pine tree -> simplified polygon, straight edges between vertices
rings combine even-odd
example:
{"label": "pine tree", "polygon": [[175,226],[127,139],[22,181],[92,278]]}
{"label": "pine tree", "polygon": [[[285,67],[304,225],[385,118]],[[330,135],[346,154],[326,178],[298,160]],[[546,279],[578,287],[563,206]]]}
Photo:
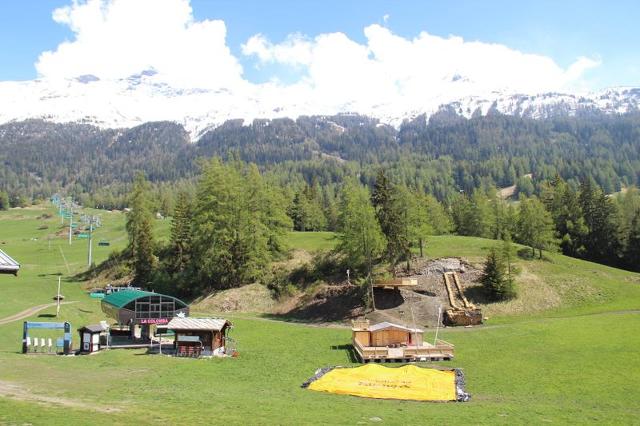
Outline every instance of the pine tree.
{"label": "pine tree", "polygon": [[5,191],[0,191],[0,210],[7,210],[10,208],[9,197],[8,193]]}
{"label": "pine tree", "polygon": [[588,230],[586,226],[578,198],[578,194],[565,182],[557,175],[552,181],[543,185],[541,197],[546,209],[551,213],[555,225],[556,233],[560,239],[560,246],[564,254],[576,257],[584,256],[585,252],[584,241]]}
{"label": "pine tree", "polygon": [[551,216],[545,209],[543,204],[535,197],[530,198],[522,197],[520,201],[519,208],[517,232],[518,242],[532,248],[533,256],[537,248],[542,259],[542,249],[552,249],[555,247],[554,226]]}
{"label": "pine tree", "polygon": [[172,220],[170,247],[171,245],[172,258],[170,261],[173,271],[180,272],[184,271],[190,261],[191,257],[192,229],[191,230],[192,220],[192,203],[189,196],[186,192],[180,192],[177,197]]}
{"label": "pine tree", "polygon": [[373,263],[382,253],[385,247],[386,241],[375,215],[375,211],[370,202],[370,195],[368,190],[352,180],[348,180],[343,187],[341,195],[339,238],[340,242],[336,250],[345,256],[348,263],[353,269],[365,269],[370,276]]}
{"label": "pine tree", "polygon": [[492,248],[489,252],[486,259],[481,280],[486,291],[493,300],[507,300],[515,297],[516,295],[514,284],[512,280],[505,276],[505,263],[502,257]]}
{"label": "pine tree", "polygon": [[584,244],[587,257],[596,261],[614,264],[618,263],[618,255],[620,247],[620,238],[617,225],[617,214],[616,207],[603,191],[595,186],[590,179],[584,179],[581,184],[580,190],[579,201],[584,217],[587,233],[584,239]]}
{"label": "pine tree", "polygon": [[277,254],[284,250],[282,237],[291,224],[285,213],[283,198],[275,191],[268,188],[255,165],[245,166],[238,161],[225,165],[218,158],[214,158],[204,167],[197,189],[197,200],[194,207],[193,220],[193,261],[197,268],[199,281],[205,289],[216,288],[229,288],[252,282],[261,278],[269,261]]}
{"label": "pine tree", "polygon": [[427,213],[432,231],[434,235],[442,235],[450,233],[453,226],[450,215],[447,212],[444,207],[436,198],[431,195],[426,195],[422,197],[422,203],[423,207]]}
{"label": "pine tree", "polygon": [[377,175],[371,200],[376,212],[376,216],[387,242],[386,253],[386,257],[393,267],[401,260],[406,259],[410,256],[410,243],[407,224],[408,216],[405,205],[398,199],[397,188],[388,179],[383,168]]}
{"label": "pine tree", "polygon": [[148,198],[149,190],[149,185],[142,173],[138,173],[134,182],[129,201],[130,210],[127,214],[126,228],[129,240],[128,251],[131,256],[134,275],[133,283],[140,286],[147,287],[151,284],[151,277],[156,263],[156,259],[153,253],[155,246],[153,235],[152,223],[153,217],[150,208],[150,203]]}
{"label": "pine tree", "polygon": [[640,210],[637,210],[631,224],[627,238],[626,245],[624,252],[624,259],[627,266],[631,269],[636,271],[640,271]]}

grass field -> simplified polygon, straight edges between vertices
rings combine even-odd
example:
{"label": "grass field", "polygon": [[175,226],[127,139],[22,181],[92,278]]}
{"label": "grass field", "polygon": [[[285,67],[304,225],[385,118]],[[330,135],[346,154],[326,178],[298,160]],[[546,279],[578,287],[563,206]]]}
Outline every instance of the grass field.
{"label": "grass field", "polygon": [[[549,310],[533,314],[493,316],[486,326],[470,329],[444,329],[440,336],[456,345],[456,359],[446,365],[464,368],[472,401],[464,404],[437,404],[366,399],[318,393],[299,387],[318,368],[330,365],[351,365],[348,350],[350,330],[337,327],[315,327],[230,315],[235,327],[231,335],[239,341],[239,359],[195,360],[146,355],[144,350],[113,350],[82,357],[28,356],[19,354],[22,320],[0,326],[0,424],[194,424],[223,422],[229,424],[376,424],[419,424],[432,423],[463,424],[582,423],[629,424],[638,423],[640,368],[640,276],[554,254],[546,260],[520,261],[523,268],[561,296],[562,303]],[[72,322],[73,329],[104,319],[97,301],[89,298],[70,277],[86,267],[86,241],[78,240],[71,247],[62,236],[48,242],[46,235],[57,232],[60,219],[38,219],[47,209],[16,209],[0,213],[0,247],[22,263],[19,277],[0,275],[0,319],[32,306],[50,302],[55,290],[58,272],[63,275],[65,300],[76,302],[62,307],[62,319]],[[459,255],[478,262],[492,241],[462,237],[430,237],[426,254],[433,257]],[[102,212],[104,226],[96,232],[96,239],[110,239],[112,247],[96,249],[96,262],[106,258],[111,250],[126,245],[122,214]],[[312,249],[330,248],[334,241],[331,234],[291,234],[290,245],[295,248]],[[33,320],[52,320],[53,307],[29,318]],[[168,221],[158,221],[160,235],[166,235]],[[38,230],[44,224],[50,229]]]}

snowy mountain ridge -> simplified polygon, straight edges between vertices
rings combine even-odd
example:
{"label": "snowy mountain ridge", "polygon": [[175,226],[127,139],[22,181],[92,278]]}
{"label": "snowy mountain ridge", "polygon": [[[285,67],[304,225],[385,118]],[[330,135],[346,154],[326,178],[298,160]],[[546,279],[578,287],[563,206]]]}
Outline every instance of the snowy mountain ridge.
{"label": "snowy mountain ridge", "polygon": [[208,130],[216,127],[231,119],[244,119],[246,124],[260,118],[270,119],[286,117],[294,119],[303,115],[333,115],[343,113],[355,113],[379,119],[381,123],[399,127],[403,121],[424,114],[427,118],[438,112],[447,112],[468,118],[495,112],[536,119],[562,115],[574,115],[594,113],[619,114],[640,110],[640,88],[627,87],[613,88],[586,94],[546,93],[531,95],[500,92],[493,92],[456,99],[443,95],[424,100],[418,105],[406,106],[400,102],[388,102],[370,106],[354,103],[335,105],[318,105],[311,99],[286,100],[276,96],[267,96],[256,87],[247,87],[233,92],[225,89],[178,89],[153,79],[154,71],[147,71],[123,79],[106,81],[91,75],[85,75],[74,79],[57,81],[39,80],[19,82],[10,81],[0,82],[0,124],[36,118],[58,123],[70,122],[91,124],[101,128],[129,128],[151,121],[173,121],[183,126],[194,142]]}

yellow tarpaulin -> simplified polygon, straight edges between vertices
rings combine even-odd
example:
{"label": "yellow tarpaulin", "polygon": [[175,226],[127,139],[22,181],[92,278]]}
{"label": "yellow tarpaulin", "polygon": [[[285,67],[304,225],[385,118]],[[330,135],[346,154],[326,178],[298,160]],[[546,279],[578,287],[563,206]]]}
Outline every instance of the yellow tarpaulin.
{"label": "yellow tarpaulin", "polygon": [[308,385],[309,389],[340,394],[345,394],[373,398],[430,401],[456,401],[456,376],[455,371],[443,371],[418,367],[413,365],[409,365],[398,368],[385,367],[377,364],[368,364],[357,368],[335,368]]}

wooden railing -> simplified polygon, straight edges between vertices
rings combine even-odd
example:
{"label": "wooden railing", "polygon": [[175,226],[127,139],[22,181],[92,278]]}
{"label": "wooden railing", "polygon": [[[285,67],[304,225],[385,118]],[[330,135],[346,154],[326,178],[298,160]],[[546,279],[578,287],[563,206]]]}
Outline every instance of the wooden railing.
{"label": "wooden railing", "polygon": [[409,345],[396,348],[388,347],[377,347],[363,346],[358,342],[354,340],[353,345],[362,360],[374,359],[381,359],[432,358],[452,358],[454,355],[454,346],[446,341],[438,340],[434,346],[429,344],[422,346]]}

